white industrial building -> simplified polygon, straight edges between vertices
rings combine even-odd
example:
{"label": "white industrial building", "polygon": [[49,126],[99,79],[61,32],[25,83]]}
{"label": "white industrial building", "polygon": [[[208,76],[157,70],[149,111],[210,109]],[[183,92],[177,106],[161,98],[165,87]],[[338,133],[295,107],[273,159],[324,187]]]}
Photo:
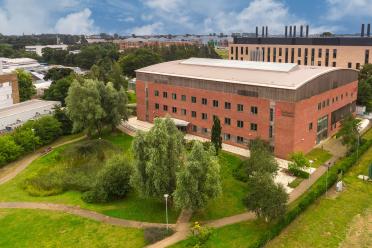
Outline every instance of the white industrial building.
{"label": "white industrial building", "polygon": [[0,81],[0,109],[3,108],[11,106],[13,103],[13,91],[12,82],[5,82],[1,83]]}
{"label": "white industrial building", "polygon": [[49,115],[53,113],[53,109],[56,105],[59,106],[61,102],[55,101],[47,101],[34,99],[20,103],[18,103],[2,109],[0,109],[0,132],[10,131],[26,122],[27,121],[32,119],[36,119],[40,117],[45,115]]}
{"label": "white industrial building", "polygon": [[49,48],[57,50],[67,50],[68,46],[69,45],[65,45],[61,44],[63,45],[41,45],[29,46],[25,46],[25,50],[29,52],[35,52],[37,55],[42,56],[42,50],[45,48]]}

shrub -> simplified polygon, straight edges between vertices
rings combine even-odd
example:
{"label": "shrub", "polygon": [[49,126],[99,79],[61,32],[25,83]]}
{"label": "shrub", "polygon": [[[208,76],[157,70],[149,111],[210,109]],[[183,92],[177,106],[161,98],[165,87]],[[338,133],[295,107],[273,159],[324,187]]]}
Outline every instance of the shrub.
{"label": "shrub", "polygon": [[127,195],[131,188],[130,185],[130,178],[133,171],[131,165],[128,160],[124,157],[120,156],[115,156],[108,160],[104,168],[99,173],[97,177],[97,181],[92,190],[84,194],[83,200],[89,202],[106,202],[121,198]]}
{"label": "shrub", "polygon": [[52,116],[45,116],[33,121],[29,121],[25,123],[22,127],[22,129],[32,129],[32,127],[35,131],[35,135],[39,137],[42,145],[45,145],[50,143],[59,137],[62,133],[61,127],[61,123],[56,119]]}
{"label": "shrub", "polygon": [[171,229],[161,228],[155,227],[151,227],[149,228],[145,228],[144,231],[144,238],[146,242],[146,244],[152,244],[165,238],[173,234],[175,232]]}
{"label": "shrub", "polygon": [[200,223],[196,222],[195,222],[191,229],[191,234],[192,232],[191,240],[190,238],[191,243],[190,245],[194,247],[200,247],[204,245],[209,239],[212,234],[212,229],[204,226],[201,226]]}
{"label": "shrub", "polygon": [[23,151],[22,147],[16,144],[12,136],[10,135],[3,135],[5,136],[0,136],[0,167],[8,163],[17,159],[21,155]]}
{"label": "shrub", "polygon": [[12,136],[17,145],[21,146],[22,147],[24,152],[28,152],[32,151],[38,147],[39,147],[40,143],[40,138],[37,136],[35,134],[31,129],[19,127],[20,128],[16,128],[12,134]]}
{"label": "shrub", "polygon": [[298,177],[306,179],[310,177],[310,174],[307,172],[297,168],[298,167],[291,166],[291,165],[290,163],[288,170],[291,173],[295,176]]}

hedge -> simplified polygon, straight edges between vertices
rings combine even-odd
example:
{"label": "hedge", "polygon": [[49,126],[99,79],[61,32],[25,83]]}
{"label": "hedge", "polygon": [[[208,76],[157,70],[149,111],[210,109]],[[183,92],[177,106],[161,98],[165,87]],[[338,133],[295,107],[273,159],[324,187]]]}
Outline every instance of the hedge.
{"label": "hedge", "polygon": [[[328,180],[328,188],[332,187],[338,179],[338,175],[340,171],[347,172],[358,160],[356,152],[352,152],[348,157],[345,157],[340,160],[333,166],[329,169],[328,173],[326,173],[318,179],[306,193],[299,199],[298,203],[295,207],[291,209],[276,223],[272,226],[253,244],[248,247],[253,248],[258,248],[262,247],[269,241],[279,235],[281,231],[285,228],[300,214],[308,208],[311,204],[315,202],[317,198],[323,195],[327,191],[326,184],[326,180]],[[359,149],[359,157],[365,152],[372,146],[372,140],[368,140],[361,145]]]}
{"label": "hedge", "polygon": [[292,167],[291,167],[287,170],[295,176],[298,177],[306,179],[308,179],[310,175],[308,172]]}

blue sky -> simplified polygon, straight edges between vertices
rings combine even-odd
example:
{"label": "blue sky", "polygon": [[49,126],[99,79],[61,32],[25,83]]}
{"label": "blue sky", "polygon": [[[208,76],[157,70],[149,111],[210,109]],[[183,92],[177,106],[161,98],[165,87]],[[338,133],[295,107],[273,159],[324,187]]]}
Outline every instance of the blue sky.
{"label": "blue sky", "polygon": [[360,32],[360,23],[372,23],[372,0],[0,0],[0,33],[6,34],[57,33],[89,34],[103,32],[125,34],[173,34],[222,32],[226,33],[237,32],[254,32],[256,26],[268,25],[270,34],[278,34],[283,33],[284,25],[293,25],[310,24],[310,33],[317,33],[325,31],[330,31],[336,33],[355,33]]}

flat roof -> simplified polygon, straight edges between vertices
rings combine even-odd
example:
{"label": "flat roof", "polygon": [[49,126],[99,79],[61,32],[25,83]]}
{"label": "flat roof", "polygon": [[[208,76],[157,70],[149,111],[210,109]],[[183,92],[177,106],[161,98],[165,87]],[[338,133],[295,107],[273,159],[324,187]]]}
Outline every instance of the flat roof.
{"label": "flat roof", "polygon": [[352,70],[348,69],[331,67],[304,66],[288,63],[258,62],[215,59],[195,58],[173,61],[152,65],[135,71],[135,72],[179,77],[199,79],[203,80],[216,81],[240,84],[258,86],[287,89],[296,89],[315,78],[332,71],[341,70]]}
{"label": "flat roof", "polygon": [[37,109],[50,106],[58,105],[61,103],[57,101],[49,101],[34,99],[32,100],[31,100],[15,104],[5,108],[0,109],[0,118],[3,118],[8,116],[17,115],[36,109]]}

